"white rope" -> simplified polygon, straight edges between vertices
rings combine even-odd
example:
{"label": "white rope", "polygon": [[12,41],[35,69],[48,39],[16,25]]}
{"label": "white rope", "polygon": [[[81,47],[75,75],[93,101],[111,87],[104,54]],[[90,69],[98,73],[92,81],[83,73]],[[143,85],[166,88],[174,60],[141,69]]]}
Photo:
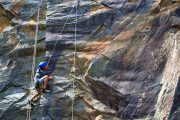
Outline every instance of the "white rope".
{"label": "white rope", "polygon": [[[75,67],[76,69],[76,57],[77,45],[76,47],[77,41],[77,7],[78,1],[75,6],[75,32],[74,45],[74,63],[73,68],[74,76],[76,76]],[[73,80],[73,92],[72,105],[72,120],[74,119],[74,101],[75,89],[74,91],[75,87],[74,83],[75,77]]]}
{"label": "white rope", "polygon": [[36,27],[35,36],[35,40],[34,51],[33,58],[32,71],[31,82],[31,86],[29,87],[32,87],[34,79],[35,71],[35,64],[36,60],[37,48],[37,41],[38,33],[39,25],[38,27],[39,23],[39,19],[40,5],[38,8],[37,20]]}
{"label": "white rope", "polygon": [[[52,57],[56,47],[58,43],[59,39],[57,39],[52,52],[50,58],[49,58],[48,63],[48,65]],[[70,15],[69,15],[66,20],[63,26],[63,29],[62,27],[59,37],[61,35],[70,17]],[[74,6],[73,6],[69,14],[71,14],[73,10]]]}
{"label": "white rope", "polygon": [[[40,9],[42,2],[42,0],[41,0],[39,4],[38,5],[38,9],[37,18],[36,27],[35,38],[34,51],[33,56],[32,71],[31,76],[30,89],[33,85],[35,71],[36,55],[37,53],[37,41],[38,33],[39,25],[38,27],[39,23],[39,17]],[[31,120],[31,109],[28,109],[27,111],[27,115],[26,120]],[[29,95],[31,98],[31,91],[29,91]],[[31,102],[30,100],[30,104],[31,106]]]}

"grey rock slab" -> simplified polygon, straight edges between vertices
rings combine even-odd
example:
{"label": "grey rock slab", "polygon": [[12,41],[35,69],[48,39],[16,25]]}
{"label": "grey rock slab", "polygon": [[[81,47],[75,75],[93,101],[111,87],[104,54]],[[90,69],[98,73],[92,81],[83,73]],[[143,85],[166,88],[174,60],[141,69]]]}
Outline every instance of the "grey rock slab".
{"label": "grey rock slab", "polygon": [[10,109],[10,108],[13,104],[17,102],[23,97],[27,94],[25,93],[13,93],[15,94],[11,94],[4,97],[4,99],[1,99],[0,104],[1,110],[0,108],[1,117],[3,117],[1,116],[5,114],[3,114],[6,110]]}

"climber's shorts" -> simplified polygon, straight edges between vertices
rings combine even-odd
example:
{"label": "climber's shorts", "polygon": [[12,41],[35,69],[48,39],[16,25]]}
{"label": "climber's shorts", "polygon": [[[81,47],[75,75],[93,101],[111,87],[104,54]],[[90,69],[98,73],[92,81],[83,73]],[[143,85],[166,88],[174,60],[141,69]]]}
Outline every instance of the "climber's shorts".
{"label": "climber's shorts", "polygon": [[38,80],[40,85],[43,85],[43,82],[45,78],[43,77],[39,79]]}
{"label": "climber's shorts", "polygon": [[45,78],[43,77],[39,79],[36,79],[34,82],[35,88],[41,88],[43,86],[43,82]]}

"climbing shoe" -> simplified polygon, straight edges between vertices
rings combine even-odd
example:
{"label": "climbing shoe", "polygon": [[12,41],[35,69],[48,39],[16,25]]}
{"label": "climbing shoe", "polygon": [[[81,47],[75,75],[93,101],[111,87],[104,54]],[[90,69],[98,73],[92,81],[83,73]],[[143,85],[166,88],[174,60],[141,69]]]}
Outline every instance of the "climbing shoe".
{"label": "climbing shoe", "polygon": [[49,93],[52,92],[48,89],[43,89],[42,92],[47,93]]}

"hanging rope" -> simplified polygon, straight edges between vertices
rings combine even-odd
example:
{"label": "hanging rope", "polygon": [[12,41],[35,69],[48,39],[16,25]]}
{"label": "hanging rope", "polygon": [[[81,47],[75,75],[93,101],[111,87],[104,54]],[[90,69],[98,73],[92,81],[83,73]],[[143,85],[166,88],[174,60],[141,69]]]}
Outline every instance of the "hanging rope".
{"label": "hanging rope", "polygon": [[[73,65],[74,63],[73,68],[74,76],[76,76],[75,67],[76,69],[76,59],[77,45],[77,7],[80,2],[81,1],[76,0],[78,1],[75,0],[76,3],[75,8],[75,28],[74,35],[75,33],[74,38],[75,36],[74,41],[74,60],[73,60],[74,62]],[[73,92],[72,107],[72,120],[74,119],[74,100],[75,90],[75,86],[74,82],[75,78],[73,80]]]}
{"label": "hanging rope", "polygon": [[[77,5],[79,2],[78,0],[77,2],[72,8],[69,14],[71,14],[75,6],[75,32],[74,45],[75,45],[74,52],[75,50],[74,55],[74,60],[73,65],[74,63],[73,68],[74,70],[76,66],[76,46],[77,42],[76,44],[77,40]],[[59,39],[57,39],[54,46],[50,57],[48,61],[48,65],[52,57],[56,47],[58,43]],[[61,28],[60,36],[64,30],[65,27],[70,17],[69,15],[65,22],[65,25],[64,23],[62,30]],[[72,104],[72,120],[74,119],[74,112],[73,114],[74,110],[73,112],[74,106],[74,97],[73,95]],[[73,94],[74,92],[74,79],[73,81]],[[74,77],[75,75],[75,70],[74,72]],[[76,0],[75,1],[76,3]]]}
{"label": "hanging rope", "polygon": [[[33,56],[32,69],[31,76],[30,89],[33,85],[34,80],[35,68],[36,59],[37,49],[37,41],[38,33],[39,25],[38,27],[39,23],[39,18],[40,8],[42,4],[42,0],[40,0],[38,6],[37,20],[36,25],[35,39],[34,50]],[[31,120],[31,109],[28,109],[27,111],[27,115],[26,120]],[[31,91],[29,91],[29,95],[31,98]],[[30,100],[30,104],[31,106],[31,102]]]}
{"label": "hanging rope", "polygon": [[[53,50],[50,57],[48,61],[48,66],[49,64],[49,63],[52,57],[56,47],[58,43],[59,39],[57,39],[53,48]],[[70,15],[69,15],[66,20],[63,26],[63,29],[62,27],[59,37],[61,35],[64,30],[65,27],[70,17]],[[69,14],[71,14],[74,8],[74,6],[73,6]]]}

